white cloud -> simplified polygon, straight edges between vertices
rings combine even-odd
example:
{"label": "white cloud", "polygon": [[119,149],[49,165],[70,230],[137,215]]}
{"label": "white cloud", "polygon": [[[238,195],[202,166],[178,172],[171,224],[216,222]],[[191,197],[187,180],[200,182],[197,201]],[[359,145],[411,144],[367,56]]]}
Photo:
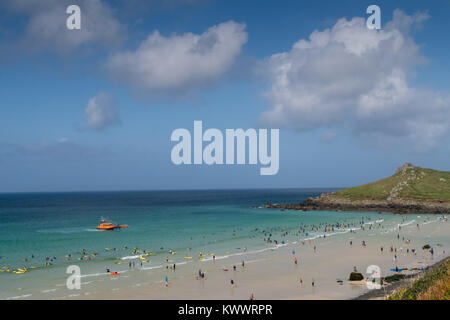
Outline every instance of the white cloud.
{"label": "white cloud", "polygon": [[123,31],[120,24],[113,15],[113,11],[108,4],[100,0],[80,0],[75,2],[81,9],[81,30],[68,30],[66,26],[66,20],[69,16],[66,12],[66,8],[74,2],[69,0],[6,0],[6,9],[16,14],[26,16],[28,19],[24,37],[16,44],[34,50],[39,50],[54,49],[59,52],[64,53],[84,45],[115,45],[120,42],[123,37]]}
{"label": "white cloud", "polygon": [[184,90],[196,85],[201,85],[215,80],[227,71],[240,53],[243,45],[247,42],[247,35],[244,24],[229,21],[209,28],[206,32],[199,34],[188,33],[164,37],[157,30],[149,35],[147,39],[140,44],[136,51],[128,51],[112,55],[107,62],[107,68],[117,79],[133,85],[141,89],[160,90]]}
{"label": "white cloud", "polygon": [[88,127],[95,130],[102,130],[109,126],[114,125],[120,124],[120,119],[118,114],[113,105],[112,99],[108,95],[104,93],[100,93],[89,100],[88,105],[85,109],[85,113]]}
{"label": "white cloud", "polygon": [[393,21],[385,25],[383,30],[368,30],[364,18],[341,19],[330,29],[322,31],[314,31],[307,40],[302,39],[295,43],[290,51],[272,55],[263,62],[262,66],[271,83],[271,87],[265,94],[271,105],[271,109],[262,114],[262,120],[267,123],[302,130],[306,130],[336,126],[344,126],[359,137],[377,137],[383,139],[393,139],[411,142],[415,149],[423,150],[433,146],[439,138],[450,131],[450,97],[433,91],[412,87],[409,80],[414,73],[415,68],[427,60],[420,54],[418,46],[411,35],[411,30],[429,17],[425,14],[407,15],[396,9]]}

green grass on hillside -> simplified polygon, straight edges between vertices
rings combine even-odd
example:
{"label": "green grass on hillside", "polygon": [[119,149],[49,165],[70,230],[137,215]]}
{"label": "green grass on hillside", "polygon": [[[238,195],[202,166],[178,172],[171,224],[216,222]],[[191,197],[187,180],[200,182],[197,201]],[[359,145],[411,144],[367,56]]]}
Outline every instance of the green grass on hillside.
{"label": "green grass on hillside", "polygon": [[436,267],[431,271],[426,273],[424,276],[417,280],[412,285],[398,291],[388,298],[391,300],[450,300],[450,259],[446,259],[441,265]]}
{"label": "green grass on hillside", "polygon": [[412,169],[407,169],[404,173],[398,172],[392,176],[375,182],[343,190],[336,192],[337,195],[343,197],[353,200],[373,199],[378,200],[385,200],[390,196],[394,195],[394,198],[409,199],[436,200],[450,200],[450,172],[415,167]]}

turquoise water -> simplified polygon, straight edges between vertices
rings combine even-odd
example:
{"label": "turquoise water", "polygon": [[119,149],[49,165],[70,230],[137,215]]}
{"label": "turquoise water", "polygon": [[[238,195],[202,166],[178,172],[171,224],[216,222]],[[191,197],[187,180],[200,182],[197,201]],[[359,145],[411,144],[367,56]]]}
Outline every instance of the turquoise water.
{"label": "turquoise water", "polygon": [[[128,267],[129,258],[145,251],[154,253],[142,266],[150,268],[166,264],[168,258],[171,264],[188,262],[186,255],[198,259],[201,252],[204,259],[211,259],[213,254],[219,259],[230,255],[248,252],[266,247],[269,238],[271,247],[303,238],[313,237],[323,234],[327,225],[334,225],[337,231],[343,231],[382,219],[387,226],[394,215],[373,213],[311,212],[284,211],[260,208],[264,202],[283,203],[299,202],[328,190],[301,190],[243,190],[221,191],[164,191],[140,192],[70,193],[0,194],[0,266],[12,270],[32,267],[28,273],[21,275],[5,272],[0,273],[0,298],[13,296],[32,288],[49,288],[56,284],[64,283],[66,267],[71,264],[82,265],[83,273],[92,274],[104,272],[106,267],[123,269]],[[101,215],[120,224],[127,224],[131,228],[114,231],[97,231],[96,227]],[[140,264],[140,260],[135,258],[135,264]],[[175,256],[169,253],[175,251]]]}

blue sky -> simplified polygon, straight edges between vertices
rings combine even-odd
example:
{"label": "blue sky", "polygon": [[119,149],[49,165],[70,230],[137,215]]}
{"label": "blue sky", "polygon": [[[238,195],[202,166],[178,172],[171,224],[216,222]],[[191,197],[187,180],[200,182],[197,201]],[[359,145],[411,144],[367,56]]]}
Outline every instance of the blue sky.
{"label": "blue sky", "polygon": [[[124,1],[77,0],[13,1],[6,0],[0,6],[0,192],[45,191],[309,187],[347,187],[388,176],[406,160],[421,166],[449,171],[450,101],[450,42],[447,35],[450,30],[450,1],[319,1],[238,1],[186,0]],[[194,120],[202,120],[206,128],[280,128],[280,170],[276,176],[259,176],[259,166],[175,166],[170,159],[172,130],[179,128],[192,129]],[[382,14],[382,30],[369,33],[358,18],[367,19],[366,9],[369,4],[379,4]],[[72,3],[79,4],[82,14],[82,32],[77,34],[65,28],[65,8]],[[192,53],[192,42],[199,40],[202,45],[194,48],[204,55],[202,59]]]}

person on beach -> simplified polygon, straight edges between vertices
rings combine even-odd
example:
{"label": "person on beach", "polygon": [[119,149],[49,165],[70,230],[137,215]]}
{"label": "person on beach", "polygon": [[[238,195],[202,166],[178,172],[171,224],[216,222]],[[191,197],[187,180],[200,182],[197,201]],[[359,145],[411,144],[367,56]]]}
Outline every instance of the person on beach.
{"label": "person on beach", "polygon": [[313,278],[312,281],[312,287],[315,287],[315,282]]}
{"label": "person on beach", "polygon": [[254,296],[253,292],[250,296],[250,300],[253,301],[254,300]]}
{"label": "person on beach", "polygon": [[234,289],[235,285],[234,281],[232,278],[230,281],[232,289],[233,287]]}
{"label": "person on beach", "polygon": [[298,263],[298,261],[296,257],[295,256],[294,262],[296,266]]}
{"label": "person on beach", "polygon": [[301,276],[299,280],[300,286],[302,286],[303,282]]}
{"label": "person on beach", "polygon": [[168,287],[168,278],[166,274],[165,279],[165,287]]}
{"label": "person on beach", "polygon": [[243,259],[242,264],[242,268],[244,269],[245,268],[245,264]]}

